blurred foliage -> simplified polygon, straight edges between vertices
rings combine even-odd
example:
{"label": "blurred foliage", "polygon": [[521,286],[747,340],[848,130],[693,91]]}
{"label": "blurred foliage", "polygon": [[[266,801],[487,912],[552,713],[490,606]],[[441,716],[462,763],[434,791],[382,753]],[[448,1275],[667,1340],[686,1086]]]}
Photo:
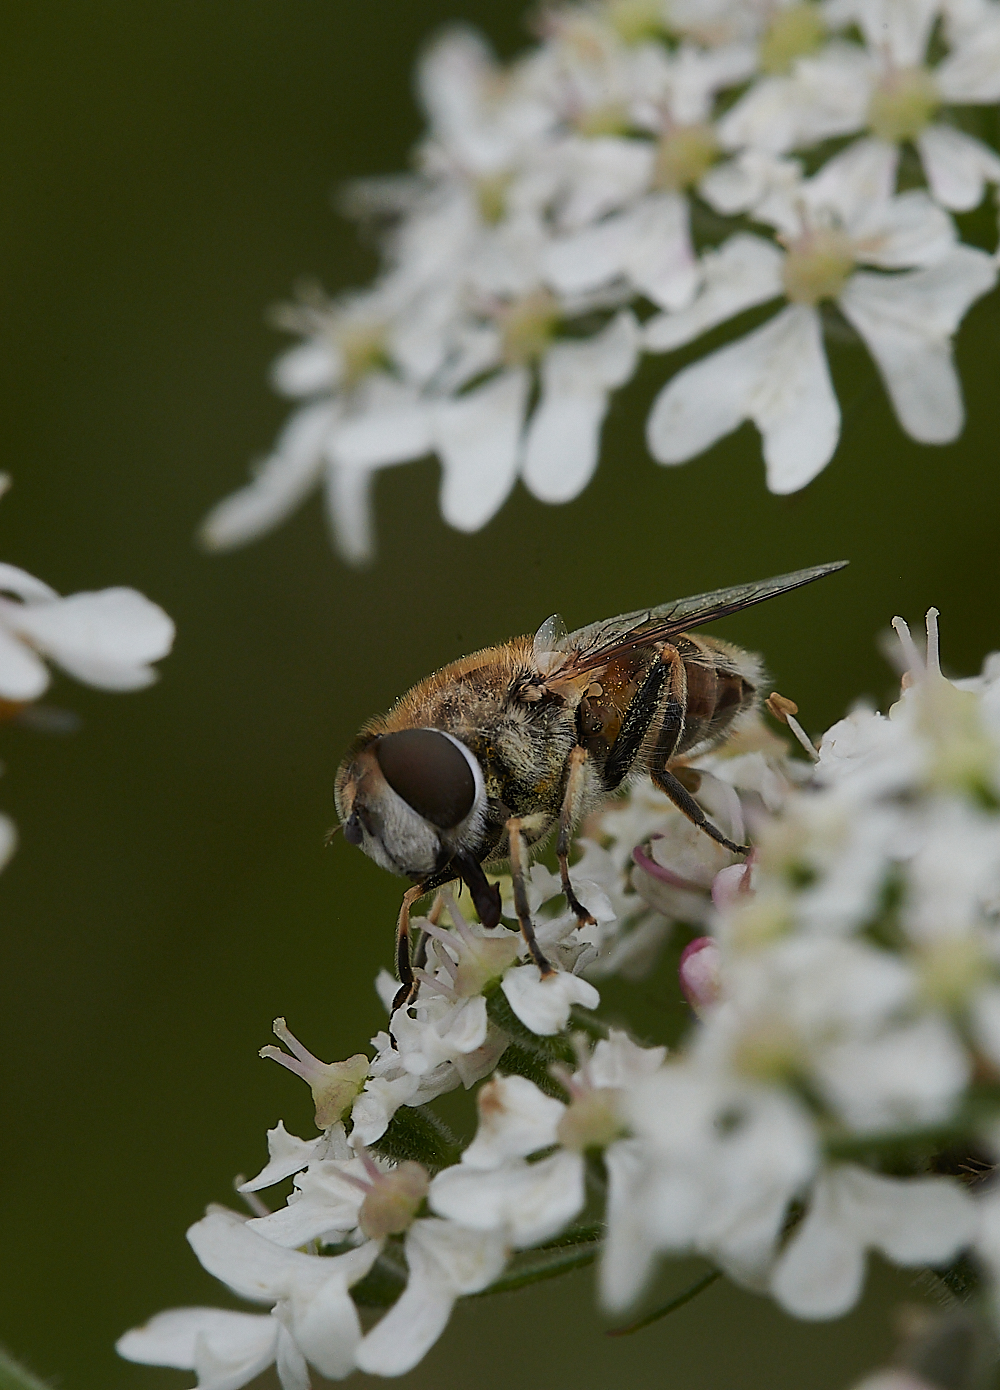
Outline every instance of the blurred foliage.
{"label": "blurred foliage", "polygon": [[[351,1055],[384,1020],[370,981],[390,956],[399,885],[339,839],[325,851],[334,765],[359,722],[445,659],[535,626],[557,608],[572,626],[658,600],[844,556],[847,573],[730,621],[723,633],[765,652],[777,685],[819,731],[861,693],[883,700],[893,683],[874,641],[897,611],[915,622],[932,601],[942,609],[945,665],[966,674],[1000,641],[995,601],[997,296],[973,308],[958,343],[970,414],[965,435],[950,448],[924,448],[900,435],[866,356],[846,345],[833,355],[847,422],[835,461],[803,495],[767,495],[756,434],[748,427],[684,469],[659,469],[646,454],[641,426],[655,388],[685,354],[651,360],[611,410],[598,478],[577,503],[549,510],[519,492],[484,533],[467,538],[447,530],[436,513],[436,464],[387,471],[377,485],[379,560],[369,571],[347,572],[329,550],[317,500],[269,539],[231,557],[208,559],[192,546],[194,524],[268,446],[287,409],[265,386],[266,367],[281,345],[262,312],[308,273],[333,290],[368,279],[375,258],[331,212],[329,196],[345,177],[402,168],[420,123],[410,90],[413,58],[435,25],[461,16],[481,25],[505,53],[524,41],[518,7],[508,1],[262,0],[162,6],[39,1],[9,10],[0,122],[0,291],[5,329],[3,459],[16,487],[0,504],[1,555],[63,590],[136,584],[175,616],[180,638],[156,689],[121,699],[58,683],[53,701],[80,713],[83,727],[67,738],[6,729],[0,801],[20,825],[21,850],[2,878],[4,1274],[0,1343],[70,1390],[181,1386],[192,1378],[118,1363],[111,1348],[118,1333],[164,1306],[226,1299],[186,1248],[182,1233],[208,1200],[232,1201],[231,1176],[263,1162],[265,1129],[282,1116],[292,1131],[312,1133],[307,1089],[255,1055],[277,1013],[322,1057]],[[883,1271],[850,1319],[820,1328],[790,1321],[769,1304],[721,1284],[666,1322],[622,1343],[605,1340],[587,1273],[468,1306],[407,1385],[428,1387],[473,1378],[478,1387],[651,1385],[837,1388],[885,1358],[891,1339],[885,1311],[910,1282]],[[683,1017],[670,959],[644,986],[608,988],[615,1009],[634,996],[651,1035]],[[686,1288],[704,1267],[668,1268],[649,1307]],[[450,1125],[472,1123],[461,1096],[440,1107]]]}

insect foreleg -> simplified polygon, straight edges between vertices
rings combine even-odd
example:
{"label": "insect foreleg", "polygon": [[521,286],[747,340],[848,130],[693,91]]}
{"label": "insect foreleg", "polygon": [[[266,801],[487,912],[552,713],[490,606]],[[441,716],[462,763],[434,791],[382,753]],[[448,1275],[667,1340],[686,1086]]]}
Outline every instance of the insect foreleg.
{"label": "insect foreleg", "polygon": [[560,812],[557,845],[557,852],[563,890],[569,907],[576,915],[580,926],[594,923],[595,919],[579,901],[576,896],[570,881],[568,860],[571,832],[577,818],[585,786],[585,770],[588,754],[582,746],[576,745],[567,757],[565,791]]}
{"label": "insect foreleg", "polygon": [[553,974],[555,970],[542,952],[536,939],[528,901],[524,876],[524,851],[522,833],[523,819],[518,817],[512,817],[505,823],[509,842],[509,858],[513,887],[515,909],[522,933],[533,961],[537,966],[543,978]]}
{"label": "insect foreleg", "polygon": [[397,922],[396,935],[396,957],[397,973],[401,985],[393,1001],[390,1016],[409,1003],[415,991],[415,983],[410,952],[410,911],[413,904],[428,891],[428,887],[419,882],[405,892],[403,897]]}

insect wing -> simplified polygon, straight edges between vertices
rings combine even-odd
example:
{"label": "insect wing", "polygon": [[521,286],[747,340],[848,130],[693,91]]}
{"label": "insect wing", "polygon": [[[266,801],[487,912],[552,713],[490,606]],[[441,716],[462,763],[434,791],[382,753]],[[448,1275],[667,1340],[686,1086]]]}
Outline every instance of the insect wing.
{"label": "insect wing", "polygon": [[662,641],[800,587],[844,567],[849,562],[841,561],[804,569],[761,581],[734,586],[677,600],[655,607],[626,614],[579,629],[558,641],[555,648],[566,655],[563,671],[576,673],[599,667],[615,657],[657,641]]}

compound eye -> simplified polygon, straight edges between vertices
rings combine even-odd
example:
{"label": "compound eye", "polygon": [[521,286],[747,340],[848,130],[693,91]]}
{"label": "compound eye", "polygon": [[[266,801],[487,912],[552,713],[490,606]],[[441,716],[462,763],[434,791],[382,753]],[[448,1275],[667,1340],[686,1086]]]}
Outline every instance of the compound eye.
{"label": "compound eye", "polygon": [[384,735],[375,746],[375,756],[390,787],[419,815],[441,829],[451,829],[460,824],[472,810],[476,795],[476,781],[468,759],[450,738],[434,729],[408,729]]}

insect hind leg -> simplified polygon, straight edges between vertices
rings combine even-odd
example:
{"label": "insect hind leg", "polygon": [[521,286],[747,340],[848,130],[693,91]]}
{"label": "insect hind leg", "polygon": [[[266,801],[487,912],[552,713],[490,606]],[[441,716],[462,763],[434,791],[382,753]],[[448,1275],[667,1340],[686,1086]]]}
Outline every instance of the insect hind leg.
{"label": "insect hind leg", "polygon": [[738,844],[724,835],[706,815],[704,811],[692,795],[666,767],[650,767],[651,778],[655,785],[666,794],[677,808],[693,823],[707,835],[732,853],[745,856],[751,852],[751,846]]}

